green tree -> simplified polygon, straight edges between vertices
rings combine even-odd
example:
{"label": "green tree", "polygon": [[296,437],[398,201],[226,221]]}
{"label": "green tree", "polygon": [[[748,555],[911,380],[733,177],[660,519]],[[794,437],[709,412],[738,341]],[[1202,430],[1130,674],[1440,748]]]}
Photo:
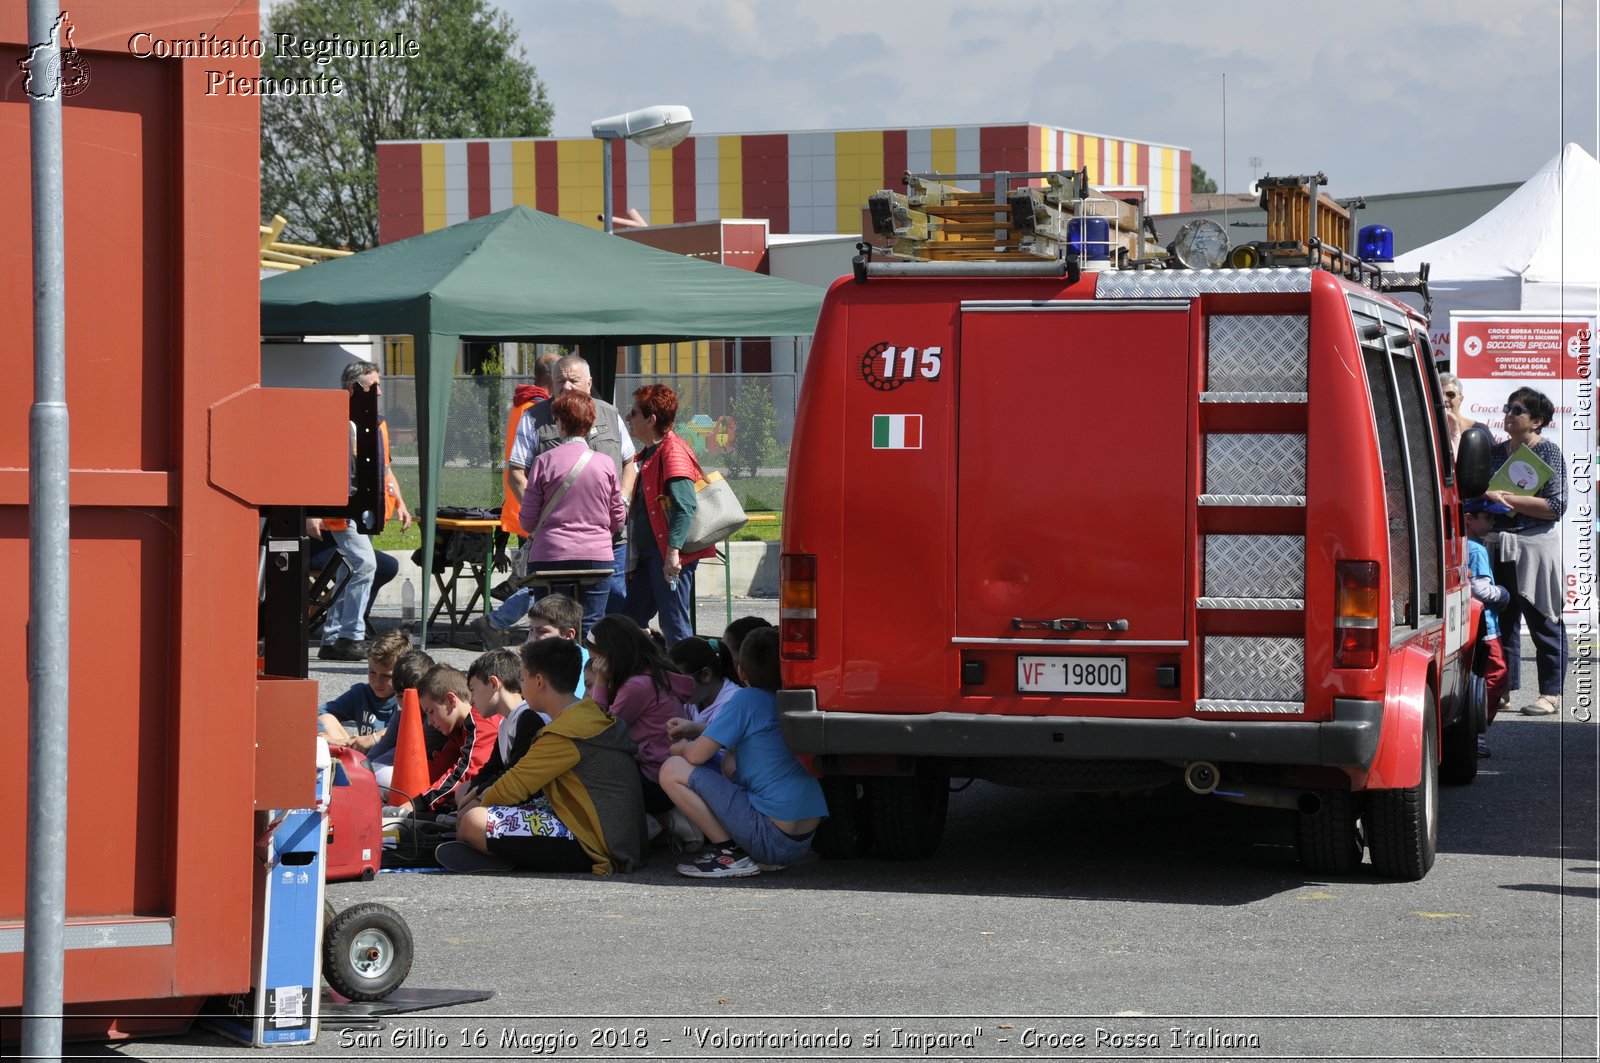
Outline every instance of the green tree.
{"label": "green tree", "polygon": [[745,380],[731,404],[731,413],[736,427],[731,451],[727,456],[728,472],[736,476],[742,469],[747,476],[755,477],[759,467],[772,462],[779,452],[774,436],[775,419],[770,390],[766,384]]}
{"label": "green tree", "polygon": [[1191,193],[1216,193],[1218,189],[1216,181],[1208,177],[1205,170],[1197,164],[1191,162]]}
{"label": "green tree", "polygon": [[[364,249],[378,244],[376,145],[379,140],[537,136],[548,134],[553,111],[544,87],[520,45],[508,15],[490,9],[486,0],[286,0],[272,8],[264,32],[267,48],[261,72],[270,79],[337,77],[343,82],[342,94],[263,95],[261,177],[263,210],[285,214],[296,237],[325,245]],[[416,57],[353,58],[290,54],[278,47],[278,34],[291,34],[299,40],[416,40]]]}

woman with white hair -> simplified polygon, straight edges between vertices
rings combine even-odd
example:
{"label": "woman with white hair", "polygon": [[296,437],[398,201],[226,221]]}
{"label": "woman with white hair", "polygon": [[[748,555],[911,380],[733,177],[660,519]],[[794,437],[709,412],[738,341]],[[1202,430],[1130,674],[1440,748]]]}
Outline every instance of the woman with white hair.
{"label": "woman with white hair", "polygon": [[1478,423],[1461,412],[1464,396],[1461,382],[1454,373],[1445,372],[1440,374],[1440,382],[1446,407],[1446,416],[1453,453],[1458,450],[1460,438],[1466,430]]}

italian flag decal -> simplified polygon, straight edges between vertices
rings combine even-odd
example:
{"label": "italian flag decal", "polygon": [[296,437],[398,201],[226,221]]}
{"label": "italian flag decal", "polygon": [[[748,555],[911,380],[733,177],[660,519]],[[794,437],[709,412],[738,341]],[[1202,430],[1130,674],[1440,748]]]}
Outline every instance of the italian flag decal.
{"label": "italian flag decal", "polygon": [[922,415],[897,415],[873,415],[873,449],[922,449]]}

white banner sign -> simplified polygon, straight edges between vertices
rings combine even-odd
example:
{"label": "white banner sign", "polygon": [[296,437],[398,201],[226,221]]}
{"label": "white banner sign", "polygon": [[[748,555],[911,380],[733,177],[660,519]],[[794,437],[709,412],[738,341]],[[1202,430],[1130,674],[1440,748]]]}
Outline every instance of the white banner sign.
{"label": "white banner sign", "polygon": [[1455,373],[1462,383],[1462,414],[1489,427],[1497,439],[1505,439],[1503,409],[1510,394],[1524,386],[1544,393],[1555,406],[1554,420],[1540,434],[1558,444],[1566,461],[1567,504],[1561,523],[1565,565],[1566,613],[1594,617],[1596,611],[1595,562],[1596,535],[1594,345],[1596,317],[1527,312],[1451,312],[1451,336]]}

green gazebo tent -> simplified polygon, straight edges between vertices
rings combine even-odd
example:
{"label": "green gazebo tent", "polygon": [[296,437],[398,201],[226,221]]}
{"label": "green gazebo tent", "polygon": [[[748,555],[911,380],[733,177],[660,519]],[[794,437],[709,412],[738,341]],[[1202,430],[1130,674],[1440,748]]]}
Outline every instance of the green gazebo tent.
{"label": "green gazebo tent", "polygon": [[[685,257],[605,234],[520,205],[504,211],[261,281],[261,334],[410,334],[414,339],[418,388],[417,431],[424,571],[432,570],[445,423],[460,337],[558,342],[577,347],[594,364],[598,395],[610,394],[616,346],[715,337],[810,335],[824,294],[817,288]],[[423,580],[423,618],[428,614],[429,581]]]}

